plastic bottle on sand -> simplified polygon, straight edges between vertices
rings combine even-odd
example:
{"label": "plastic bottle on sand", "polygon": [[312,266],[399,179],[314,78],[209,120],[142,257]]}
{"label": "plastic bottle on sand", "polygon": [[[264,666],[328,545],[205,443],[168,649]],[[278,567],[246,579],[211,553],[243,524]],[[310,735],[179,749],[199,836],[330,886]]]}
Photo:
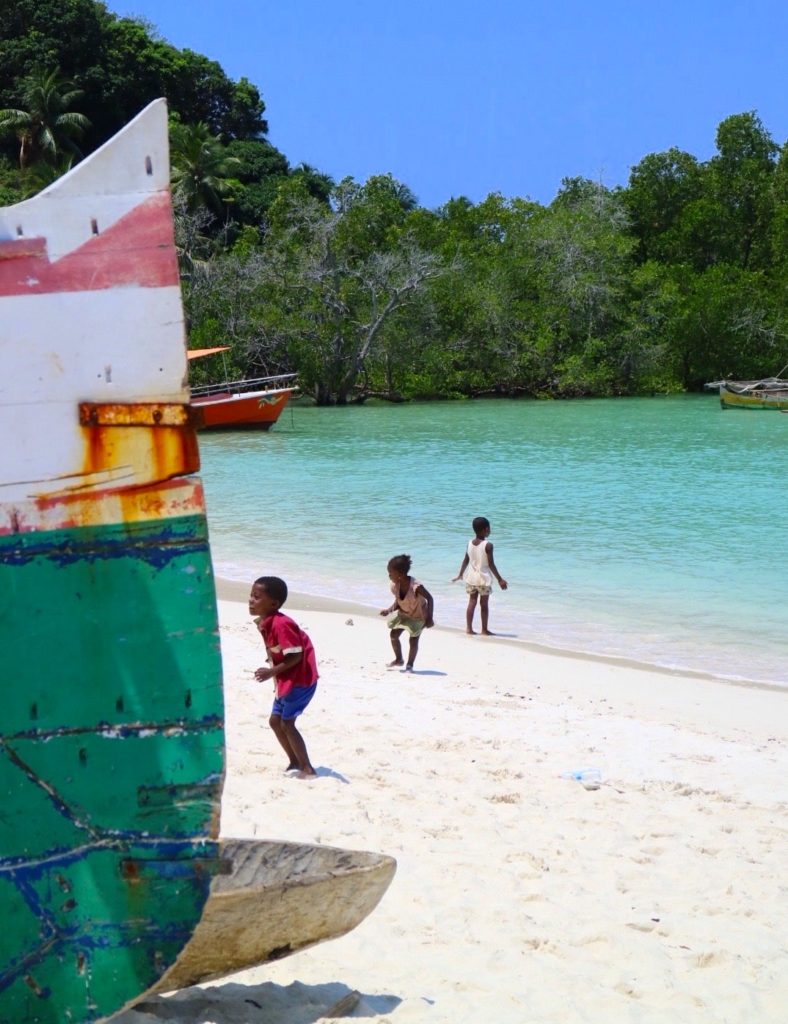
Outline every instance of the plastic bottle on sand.
{"label": "plastic bottle on sand", "polygon": [[590,767],[586,767],[562,773],[562,778],[572,779],[581,783],[586,790],[595,790],[600,788],[602,779],[601,769]]}

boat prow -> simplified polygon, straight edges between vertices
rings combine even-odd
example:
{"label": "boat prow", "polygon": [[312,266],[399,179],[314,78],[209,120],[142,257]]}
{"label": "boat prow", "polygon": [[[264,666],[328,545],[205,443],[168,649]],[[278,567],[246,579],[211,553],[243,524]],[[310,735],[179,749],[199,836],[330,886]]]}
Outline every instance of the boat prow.
{"label": "boat prow", "polygon": [[156,992],[185,987],[274,960],[351,931],[376,907],[391,882],[397,866],[393,858],[379,854],[297,843],[242,840],[222,840],[220,854],[225,869],[213,879],[210,895],[193,935],[176,962],[154,987]]}
{"label": "boat prow", "polygon": [[217,609],[193,411],[188,390],[186,349],[170,195],[166,104],[160,99],[149,106],[119,134],[40,195],[0,211],[0,605],[0,641],[6,682],[0,726],[0,921],[0,1024],[53,1024],[103,1021],[153,987],[226,973],[345,932],[371,911],[395,870],[391,859],[288,844],[219,843],[218,832],[224,765],[224,717]]}
{"label": "boat prow", "polygon": [[170,197],[166,103],[152,103],[119,134],[39,195],[0,211],[0,504],[0,635],[6,680],[0,734],[0,920],[0,1020],[18,1023],[102,1020],[155,982],[176,959],[200,917],[218,861],[216,842],[224,767],[223,699],[216,605],[194,420],[188,405],[184,330]]}

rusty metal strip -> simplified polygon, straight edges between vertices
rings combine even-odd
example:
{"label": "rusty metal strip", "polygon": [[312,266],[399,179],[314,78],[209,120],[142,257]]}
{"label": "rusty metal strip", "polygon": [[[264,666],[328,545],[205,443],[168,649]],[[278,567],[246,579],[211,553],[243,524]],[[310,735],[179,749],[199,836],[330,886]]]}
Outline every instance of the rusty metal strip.
{"label": "rusty metal strip", "polygon": [[195,416],[190,406],[178,403],[98,403],[82,402],[79,406],[79,421],[81,426],[96,427],[126,427],[130,426],[153,427],[163,426],[177,427],[196,426]]}

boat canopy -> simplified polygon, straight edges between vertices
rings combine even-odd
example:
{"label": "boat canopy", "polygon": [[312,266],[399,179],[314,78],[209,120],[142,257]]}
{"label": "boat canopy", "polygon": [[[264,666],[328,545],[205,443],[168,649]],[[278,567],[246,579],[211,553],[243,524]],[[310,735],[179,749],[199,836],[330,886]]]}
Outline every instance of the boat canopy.
{"label": "boat canopy", "polygon": [[187,355],[189,360],[200,358],[230,350],[231,346],[219,346],[221,347],[216,347],[201,349],[192,349],[187,351]]}

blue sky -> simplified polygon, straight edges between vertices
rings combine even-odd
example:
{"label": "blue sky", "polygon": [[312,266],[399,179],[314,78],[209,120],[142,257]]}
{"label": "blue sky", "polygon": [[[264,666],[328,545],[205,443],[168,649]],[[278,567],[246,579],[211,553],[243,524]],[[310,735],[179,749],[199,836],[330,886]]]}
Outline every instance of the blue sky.
{"label": "blue sky", "polygon": [[411,188],[423,206],[434,207],[462,194],[476,203],[492,192],[550,202],[565,176],[587,176],[611,186],[627,183],[630,168],[646,155],[676,146],[706,160],[713,154],[717,123],[732,114],[755,109],[778,145],[788,139],[788,2],[784,0],[649,0],[588,0],[486,0],[485,4],[459,0],[332,0],[222,0],[105,0],[110,11],[145,18],[174,46],[196,50],[219,62],[231,78],[247,77],[262,91],[271,140],[294,165],[305,161],[338,179],[349,174],[358,181],[388,171]]}

